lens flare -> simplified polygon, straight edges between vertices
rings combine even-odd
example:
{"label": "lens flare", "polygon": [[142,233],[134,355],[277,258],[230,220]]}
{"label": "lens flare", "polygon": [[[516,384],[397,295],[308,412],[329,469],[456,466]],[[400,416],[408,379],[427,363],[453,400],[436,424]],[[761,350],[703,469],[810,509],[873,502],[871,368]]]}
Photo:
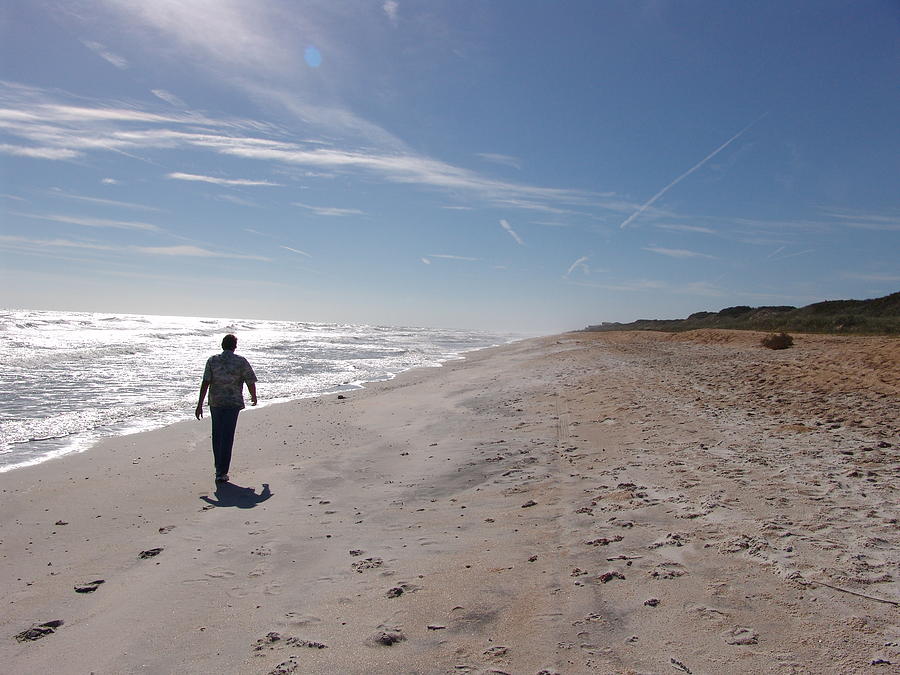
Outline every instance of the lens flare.
{"label": "lens flare", "polygon": [[310,67],[317,68],[322,64],[322,56],[318,49],[314,46],[308,46],[305,50],[304,55],[305,61]]}

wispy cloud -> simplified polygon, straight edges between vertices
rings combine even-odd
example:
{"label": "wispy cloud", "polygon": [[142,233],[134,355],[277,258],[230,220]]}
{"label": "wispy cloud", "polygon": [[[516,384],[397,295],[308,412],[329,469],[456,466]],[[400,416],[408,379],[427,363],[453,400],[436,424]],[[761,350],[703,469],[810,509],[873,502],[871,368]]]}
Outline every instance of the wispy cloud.
{"label": "wispy cloud", "polygon": [[282,41],[275,39],[278,35],[278,24],[286,19],[285,15],[267,13],[265,3],[245,3],[240,0],[224,0],[192,2],[183,2],[179,0],[159,0],[135,3],[118,0],[102,0],[98,5],[104,6],[119,16],[137,38],[144,37],[148,42],[148,47],[161,46],[172,56],[194,60],[199,63],[230,67],[239,72],[252,72],[264,70],[267,65],[273,71],[284,72],[292,68],[291,54]]}
{"label": "wispy cloud", "polygon": [[218,152],[241,157],[295,164],[341,171],[356,170],[372,173],[392,182],[417,184],[439,189],[474,192],[496,204],[558,212],[568,212],[548,205],[537,200],[584,201],[585,196],[572,191],[519,185],[485,178],[466,169],[456,167],[434,159],[415,155],[382,154],[355,150],[327,148],[308,148],[293,144],[270,142],[237,142],[233,139],[226,139],[220,142],[207,140],[210,144],[216,143]]}
{"label": "wispy cloud", "polygon": [[489,162],[507,166],[517,169],[521,169],[521,160],[516,157],[508,155],[495,153],[477,153],[477,156]]}
{"label": "wispy cloud", "polygon": [[423,264],[430,265],[431,263],[431,261],[426,257],[421,257],[420,259]]}
{"label": "wispy cloud", "polygon": [[42,214],[15,213],[11,214],[30,218],[77,225],[85,227],[98,228],[107,228],[146,231],[158,232],[162,231],[158,226],[147,223],[135,221],[127,221],[85,217],[81,217],[58,214]]}
{"label": "wispy cloud", "polygon": [[71,248],[102,251],[110,251],[118,249],[114,246],[101,244],[90,242],[79,242],[60,238],[52,239],[34,239],[20,236],[0,235],[0,246],[11,248],[18,250],[29,250],[33,251],[48,248]]}
{"label": "wispy cloud", "polygon": [[122,70],[127,69],[129,65],[126,59],[114,53],[108,49],[103,44],[94,41],[82,40],[83,45],[115,67]]}
{"label": "wispy cloud", "polygon": [[269,261],[269,258],[259,256],[215,251],[191,245],[175,245],[177,246],[154,247],[132,246],[126,248],[133,251],[156,255],[182,257],[223,258],[262,261]]}
{"label": "wispy cloud", "polygon": [[5,144],[0,144],[0,153],[25,157],[29,157],[38,159],[59,160],[64,160],[73,159],[79,157],[82,153],[68,148],[40,147],[33,147]]}
{"label": "wispy cloud", "polygon": [[228,194],[220,194],[216,196],[216,200],[224,201],[246,207],[258,207],[258,204],[250,200]]}
{"label": "wispy cloud", "polygon": [[174,106],[181,108],[186,107],[185,103],[176,95],[164,89],[152,89],[151,93],[158,98]]}
{"label": "wispy cloud", "polygon": [[571,215],[579,212],[566,208],[549,204],[544,201],[530,197],[525,198],[499,195],[492,199],[494,205],[525,210],[529,210],[558,215]]}
{"label": "wispy cloud", "polygon": [[281,245],[280,248],[290,251],[294,253],[302,255],[309,258],[313,257],[308,253],[299,249],[283,245]]}
{"label": "wispy cloud", "polygon": [[358,209],[349,208],[329,207],[314,206],[298,202],[293,202],[292,205],[297,206],[312,211],[318,215],[322,216],[335,217],[358,215],[365,215],[365,212]]}
{"label": "wispy cloud", "polygon": [[[583,191],[535,186],[488,178],[468,169],[393,147],[389,149],[328,146],[314,139],[284,140],[284,131],[254,120],[222,119],[186,112],[164,114],[114,105],[61,104],[41,90],[0,82],[0,125],[8,134],[27,140],[28,146],[6,146],[5,151],[49,159],[74,159],[87,153],[104,152],[135,153],[144,150],[202,150],[218,154],[305,168],[314,172],[362,174],[386,181],[463,194],[469,199],[496,206],[539,211],[556,215],[573,213],[573,207],[619,211],[633,209],[634,205]],[[184,180],[193,174],[178,174]],[[252,181],[265,186],[269,181]],[[399,145],[388,138],[387,144]]]}
{"label": "wispy cloud", "polygon": [[881,213],[872,213],[849,210],[835,209],[822,209],[824,215],[839,225],[856,229],[863,229],[881,231],[900,231],[900,214],[896,213],[885,214]]}
{"label": "wispy cloud", "polygon": [[660,190],[620,224],[620,228],[624,229],[639,216],[649,207],[673,187],[696,171],[736,140],[759,121],[762,117],[752,122],[710,153],[699,162],[680,175]]}
{"label": "wispy cloud", "polygon": [[395,0],[386,0],[382,6],[383,10],[393,25],[397,27],[398,23],[399,2]]}
{"label": "wispy cloud", "polygon": [[684,249],[675,249],[659,247],[643,247],[643,250],[645,250],[662,255],[675,258],[702,258],[713,259],[716,257],[714,256]]}
{"label": "wispy cloud", "polygon": [[691,295],[705,297],[720,297],[726,294],[721,289],[712,283],[704,281],[675,284],[665,281],[646,279],[638,279],[607,283],[571,280],[567,280],[569,284],[612,291],[635,293],[651,291],[655,293],[660,293],[682,295]]}
{"label": "wispy cloud", "polygon": [[463,261],[467,261],[474,262],[480,260],[479,258],[446,254],[428,254],[427,258],[431,259],[433,258],[454,260]]}
{"label": "wispy cloud", "polygon": [[667,224],[657,224],[653,226],[659,229],[674,231],[708,234],[717,234],[715,230],[707,227],[691,225]]}
{"label": "wispy cloud", "polygon": [[567,280],[574,285],[616,291],[638,292],[639,291],[669,289],[669,284],[665,282],[652,280],[637,280],[614,282],[596,282],[572,280]]}
{"label": "wispy cloud", "polygon": [[136,203],[78,195],[54,189],[48,192],[50,195],[61,198],[86,202],[100,205],[126,208],[130,209],[157,212],[162,210],[159,208]]}
{"label": "wispy cloud", "polygon": [[804,255],[815,252],[815,249],[807,249],[795,252],[783,253],[786,247],[782,246],[767,257],[766,260],[780,260]]}
{"label": "wispy cloud", "polygon": [[845,278],[854,279],[863,281],[880,282],[900,282],[900,274],[882,273],[856,273],[846,272],[841,275]]}
{"label": "wispy cloud", "polygon": [[87,250],[121,253],[135,253],[144,255],[207,258],[222,258],[261,261],[265,262],[271,260],[265,257],[216,251],[196,246],[186,245],[158,247],[102,244],[94,242],[84,242],[58,238],[54,239],[34,239],[25,237],[0,235],[0,246],[32,252],[39,252],[44,250],[57,248]]}
{"label": "wispy cloud", "polygon": [[501,219],[499,223],[504,230],[509,233],[512,238],[521,246],[524,246],[524,242],[521,238],[505,219]]}
{"label": "wispy cloud", "polygon": [[678,294],[695,295],[709,297],[720,297],[726,294],[724,291],[713,283],[705,281],[691,282],[684,284],[676,284],[671,287],[672,292]]}
{"label": "wispy cloud", "polygon": [[[196,125],[181,133],[168,133],[173,125],[192,124],[187,120],[170,114],[168,122],[150,122],[171,127],[153,134],[121,132],[117,129],[67,129],[65,134],[57,134],[53,120],[43,136],[32,128],[34,145],[59,147],[86,152],[104,149],[119,152],[130,151],[125,146],[182,149],[186,146],[201,147],[217,153],[304,166],[312,170],[343,172],[365,172],[383,180],[466,194],[489,204],[561,214],[574,204],[616,211],[634,210],[635,205],[610,198],[610,194],[534,186],[487,178],[478,173],[417,153],[393,133],[343,107],[337,95],[330,99],[318,87],[314,94],[308,88],[314,79],[298,52],[297,35],[316,36],[316,45],[322,53],[341,53],[347,46],[330,41],[336,12],[357,11],[337,8],[322,12],[317,3],[305,3],[288,11],[268,2],[248,3],[242,0],[125,2],[121,0],[100,0],[92,6],[104,9],[146,49],[158,51],[158,56],[184,67],[201,68],[206,75],[244,93],[251,100],[279,106],[297,121],[305,137],[292,143],[257,143],[258,138],[247,138],[246,129],[252,129],[252,135],[266,134],[263,128],[212,120],[202,122],[210,131],[205,139]],[[375,5],[391,20],[400,18],[400,2],[391,0]],[[497,153],[482,153],[486,160],[518,165],[518,158]],[[310,140],[327,144],[314,152]],[[49,119],[43,111],[31,121]],[[129,125],[136,118],[130,117],[120,125]],[[288,137],[281,128],[278,138]]]}
{"label": "wispy cloud", "polygon": [[120,181],[116,179],[112,178],[103,178],[101,181],[102,184],[109,185],[116,185],[120,183]]}
{"label": "wispy cloud", "polygon": [[196,174],[174,172],[166,175],[167,178],[185,181],[203,182],[217,185],[236,186],[282,186],[281,184],[263,180],[241,179],[229,179]]}

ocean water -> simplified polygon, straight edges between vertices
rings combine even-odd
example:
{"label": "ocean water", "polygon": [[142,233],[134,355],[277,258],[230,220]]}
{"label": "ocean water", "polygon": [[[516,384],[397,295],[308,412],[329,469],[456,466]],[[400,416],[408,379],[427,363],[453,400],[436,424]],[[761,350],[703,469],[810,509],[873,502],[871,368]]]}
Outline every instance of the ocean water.
{"label": "ocean water", "polygon": [[219,351],[222,335],[233,332],[239,338],[237,353],[249,359],[257,375],[260,405],[361,387],[364,383],[388,379],[410,368],[439,365],[471,350],[508,342],[523,336],[458,330],[232,319],[24,310],[0,310],[0,472],[38,463],[66,453],[85,450],[102,438],[152,429],[193,417],[206,358]]}

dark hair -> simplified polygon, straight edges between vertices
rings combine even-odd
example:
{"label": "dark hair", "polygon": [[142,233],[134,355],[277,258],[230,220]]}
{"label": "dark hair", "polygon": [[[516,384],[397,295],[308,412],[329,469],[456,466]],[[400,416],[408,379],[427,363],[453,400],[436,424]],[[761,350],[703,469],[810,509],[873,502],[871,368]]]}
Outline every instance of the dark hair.
{"label": "dark hair", "polygon": [[234,350],[237,345],[237,338],[232,334],[227,334],[223,339],[221,343],[223,350]]}

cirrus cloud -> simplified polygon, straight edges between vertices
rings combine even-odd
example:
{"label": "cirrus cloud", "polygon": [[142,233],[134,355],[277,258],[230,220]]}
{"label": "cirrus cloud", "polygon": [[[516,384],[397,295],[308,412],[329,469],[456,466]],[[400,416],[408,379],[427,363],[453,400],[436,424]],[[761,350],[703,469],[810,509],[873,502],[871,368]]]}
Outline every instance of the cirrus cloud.
{"label": "cirrus cloud", "polygon": [[241,179],[228,179],[197,174],[193,174],[178,172],[173,172],[166,175],[167,178],[184,181],[203,182],[219,185],[232,186],[282,186],[281,184],[263,180]]}

